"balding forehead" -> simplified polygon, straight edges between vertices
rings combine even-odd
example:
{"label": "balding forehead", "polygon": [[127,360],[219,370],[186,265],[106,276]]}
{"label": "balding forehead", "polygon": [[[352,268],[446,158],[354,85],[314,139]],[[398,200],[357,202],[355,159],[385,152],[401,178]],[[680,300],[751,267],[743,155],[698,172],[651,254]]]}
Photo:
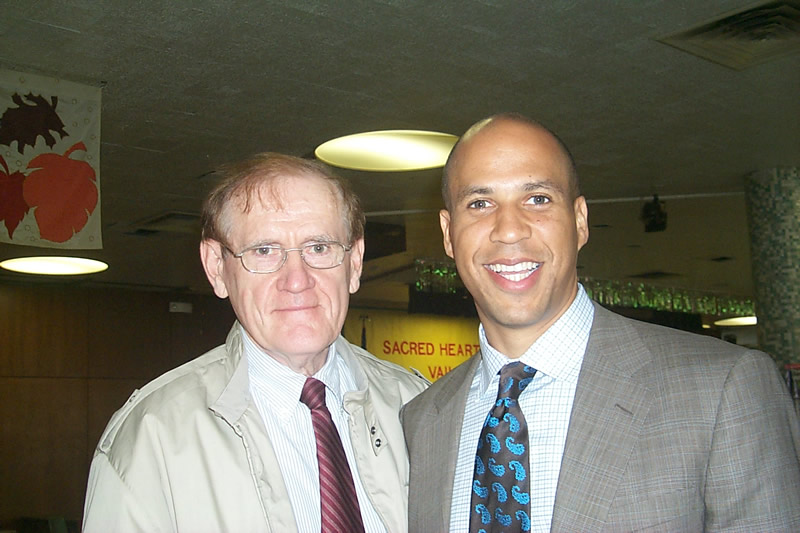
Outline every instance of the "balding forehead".
{"label": "balding forehead", "polygon": [[[515,131],[522,136],[526,136],[531,133],[536,133],[536,139],[527,137],[525,143],[540,145],[549,145],[560,160],[566,173],[571,195],[575,198],[580,194],[578,180],[574,162],[571,154],[566,146],[557,135],[541,124],[525,117],[512,114],[494,116],[476,123],[464,134],[456,145],[447,162],[443,175],[443,194],[447,203],[445,186],[449,187],[449,181],[459,172],[458,168],[465,158],[480,157],[485,149],[482,145],[484,137],[496,134],[498,129],[502,129],[501,135],[515,136]],[[480,145],[473,150],[475,144]],[[486,142],[492,143],[493,139]]]}

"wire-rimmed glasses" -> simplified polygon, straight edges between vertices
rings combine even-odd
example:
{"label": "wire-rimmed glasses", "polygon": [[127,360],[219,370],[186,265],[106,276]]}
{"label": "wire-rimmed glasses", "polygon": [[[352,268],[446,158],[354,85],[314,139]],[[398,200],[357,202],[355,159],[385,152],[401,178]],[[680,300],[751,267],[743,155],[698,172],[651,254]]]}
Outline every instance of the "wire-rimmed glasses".
{"label": "wire-rimmed glasses", "polygon": [[307,266],[316,269],[329,269],[339,266],[344,260],[345,254],[350,251],[352,247],[335,241],[325,241],[323,242],[312,242],[297,248],[284,248],[278,245],[257,245],[235,253],[229,247],[224,245],[227,250],[235,257],[239,259],[246,270],[252,273],[263,274],[276,272],[284,265],[289,251],[299,251],[302,259]]}

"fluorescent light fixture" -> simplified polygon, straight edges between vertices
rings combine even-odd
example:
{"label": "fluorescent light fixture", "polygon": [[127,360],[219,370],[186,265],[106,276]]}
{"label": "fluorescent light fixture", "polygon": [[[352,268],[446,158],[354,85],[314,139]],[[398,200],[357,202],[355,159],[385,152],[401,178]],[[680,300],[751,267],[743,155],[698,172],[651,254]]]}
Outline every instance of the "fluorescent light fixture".
{"label": "fluorescent light fixture", "polygon": [[350,169],[368,171],[406,171],[430,169],[444,166],[448,156],[459,137],[450,134],[417,130],[386,130],[360,133],[337,138],[321,144],[314,152],[317,158],[333,166]]}
{"label": "fluorescent light fixture", "polygon": [[26,257],[10,259],[0,262],[0,267],[11,271],[30,274],[51,275],[73,275],[97,273],[105,270],[109,267],[106,263],[92,259],[60,256],[40,256],[38,257]]}
{"label": "fluorescent light fixture", "polygon": [[751,326],[757,324],[757,316],[742,316],[740,317],[734,317],[723,319],[717,320],[713,323],[716,325],[725,327],[730,326]]}

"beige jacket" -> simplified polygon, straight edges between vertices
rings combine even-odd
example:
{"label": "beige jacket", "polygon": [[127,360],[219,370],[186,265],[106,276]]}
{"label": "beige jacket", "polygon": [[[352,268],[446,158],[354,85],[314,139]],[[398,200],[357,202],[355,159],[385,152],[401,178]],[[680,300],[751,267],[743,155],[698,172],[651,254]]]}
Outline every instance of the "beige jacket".
{"label": "beige jacket", "polygon": [[[297,532],[297,526],[275,455],[257,408],[250,397],[246,359],[242,358],[243,349],[239,324],[235,324],[223,345],[167,373],[138,390],[111,419],[95,451],[88,482],[83,527],[85,532],[188,532]],[[425,388],[425,382],[395,365],[377,358],[340,337],[335,347],[354,372],[358,390],[345,394],[344,407],[348,414],[351,437],[363,485],[389,532],[407,531],[408,458],[398,414],[401,407]]]}

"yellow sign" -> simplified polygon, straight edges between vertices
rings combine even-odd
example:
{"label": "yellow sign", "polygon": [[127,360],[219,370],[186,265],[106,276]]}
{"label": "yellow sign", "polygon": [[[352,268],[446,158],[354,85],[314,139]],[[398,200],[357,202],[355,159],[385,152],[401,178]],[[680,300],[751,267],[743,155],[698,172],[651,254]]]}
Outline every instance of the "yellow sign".
{"label": "yellow sign", "polygon": [[362,339],[366,339],[366,349],[377,357],[393,362],[408,369],[414,369],[432,381],[436,380],[479,351],[478,334],[479,319],[415,314],[409,314],[399,311],[350,309],[343,330],[344,336],[353,344],[362,345]]}

